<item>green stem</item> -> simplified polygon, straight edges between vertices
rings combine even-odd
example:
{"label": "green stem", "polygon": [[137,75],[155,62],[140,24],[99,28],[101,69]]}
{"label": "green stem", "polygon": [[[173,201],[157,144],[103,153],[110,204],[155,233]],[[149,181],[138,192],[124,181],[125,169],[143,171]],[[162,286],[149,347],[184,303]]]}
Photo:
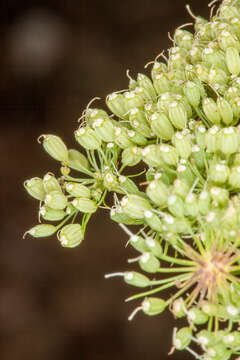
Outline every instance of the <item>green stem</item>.
{"label": "green stem", "polygon": [[186,272],[190,272],[190,271],[194,272],[196,271],[196,267],[186,267],[170,268],[162,268],[160,267],[157,271],[157,272],[164,273],[169,273]]}
{"label": "green stem", "polygon": [[169,262],[181,265],[186,265],[188,266],[193,265],[196,263],[194,262],[189,260],[185,260],[171,257],[167,255],[166,255],[162,254],[164,255],[159,256],[159,258],[168,262]]}

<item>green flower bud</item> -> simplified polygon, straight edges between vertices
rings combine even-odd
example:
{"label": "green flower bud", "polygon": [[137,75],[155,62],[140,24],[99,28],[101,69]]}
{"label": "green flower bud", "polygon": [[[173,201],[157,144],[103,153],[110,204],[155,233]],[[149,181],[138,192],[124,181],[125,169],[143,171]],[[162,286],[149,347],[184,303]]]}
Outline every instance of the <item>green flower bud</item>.
{"label": "green flower bud", "polygon": [[46,194],[43,186],[43,182],[42,179],[36,177],[29,180],[27,180],[24,182],[24,186],[28,193],[34,198],[41,201],[45,199]]}
{"label": "green flower bud", "polygon": [[239,348],[240,346],[240,335],[238,331],[234,331],[231,333],[227,334],[224,336],[223,337],[223,341],[225,345],[230,347],[233,348]]}
{"label": "green flower bud", "polygon": [[140,196],[134,194],[130,194],[122,198],[121,203],[122,209],[124,213],[132,218],[137,219],[143,219],[145,211],[150,210],[150,212],[152,208],[150,204],[147,200]]}
{"label": "green flower bud", "polygon": [[205,313],[200,309],[196,307],[193,307],[187,312],[188,320],[194,324],[199,325],[205,324],[208,320],[208,315]]}
{"label": "green flower bud", "polygon": [[132,271],[130,272],[125,272],[124,275],[124,281],[128,284],[137,287],[143,288],[151,285],[151,281],[144,275],[140,273]]}
{"label": "green flower bud", "polygon": [[157,108],[159,112],[164,113],[168,116],[169,114],[169,107],[172,102],[173,102],[174,98],[172,93],[168,92],[167,92],[163,94],[162,94],[158,100],[157,104]]}
{"label": "green flower bud", "polygon": [[146,240],[146,244],[148,248],[148,249],[154,256],[159,257],[161,258],[163,251],[161,246],[158,240],[155,239],[151,237],[148,237]]}
{"label": "green flower bud", "polygon": [[142,135],[146,137],[151,137],[151,130],[148,123],[145,115],[144,112],[136,107],[137,108],[132,108],[129,113],[129,120],[130,124],[132,127],[134,129]]}
{"label": "green flower bud", "polygon": [[82,228],[80,224],[68,224],[63,227],[58,234],[58,238],[60,242],[63,247],[73,248],[77,246],[82,242],[84,234],[83,233]]}
{"label": "green flower bud", "polygon": [[162,145],[156,144],[153,144],[149,145],[142,150],[142,158],[144,162],[150,166],[156,167],[160,167],[164,165],[164,163],[162,159],[162,153],[160,150],[160,146]]}
{"label": "green flower bud", "polygon": [[78,151],[74,149],[70,149],[68,152],[68,160],[67,165],[71,168],[73,169],[81,172],[84,169],[89,169],[90,166],[87,158],[82,154]]}
{"label": "green flower bud", "polygon": [[168,165],[176,166],[178,161],[178,156],[177,152],[173,146],[165,144],[161,144],[159,148],[160,150],[161,157],[165,164],[166,163]]}
{"label": "green flower bud", "polygon": [[108,169],[104,172],[103,177],[103,184],[106,189],[110,191],[114,191],[114,190],[118,189],[119,185],[119,183],[116,175],[113,174],[111,170]]}
{"label": "green flower bud", "polygon": [[235,166],[231,168],[229,177],[228,182],[232,188],[233,187],[235,189],[240,189],[240,166]]}
{"label": "green flower bud", "polygon": [[195,179],[195,177],[192,171],[189,166],[186,166],[185,164],[181,164],[177,167],[178,177],[179,179],[183,180],[190,185],[192,185]]}
{"label": "green flower bud", "polygon": [[164,140],[171,140],[172,137],[174,133],[174,130],[172,125],[167,116],[163,113],[159,113],[155,112],[156,113],[153,113],[150,119],[151,128],[154,133],[159,137]]}
{"label": "green flower bud", "polygon": [[166,214],[163,218],[164,226],[163,224],[163,229],[167,231],[175,234],[178,233],[188,233],[190,228],[190,224],[189,223],[186,219],[182,218],[175,218],[172,216],[168,214]]}
{"label": "green flower bud", "polygon": [[184,317],[186,314],[186,309],[183,298],[179,298],[172,303],[172,308],[171,310],[175,317],[180,318]]}
{"label": "green flower bud", "polygon": [[225,155],[229,155],[234,153],[237,152],[239,144],[239,136],[237,132],[236,128],[232,127],[227,127],[229,128],[222,128],[217,137],[218,143],[218,149]]}
{"label": "green flower bud", "polygon": [[208,67],[203,63],[198,63],[197,65],[196,63],[195,69],[197,77],[203,82],[208,82],[208,72],[209,74]]}
{"label": "green flower bud", "polygon": [[240,166],[240,153],[235,153],[233,156],[233,166]]}
{"label": "green flower bud", "polygon": [[80,211],[84,213],[92,213],[96,212],[97,208],[98,208],[96,203],[88,198],[83,198],[83,197],[81,198],[75,198],[72,202],[73,206]]}
{"label": "green flower bud", "polygon": [[199,212],[203,215],[207,215],[209,211],[210,201],[210,195],[208,191],[204,190],[200,193],[198,201],[198,206]]}
{"label": "green flower bud", "polygon": [[198,145],[194,145],[192,148],[192,152],[191,157],[192,162],[200,169],[204,169],[205,165],[204,158],[203,150],[202,152],[200,148]]}
{"label": "green flower bud", "polygon": [[200,62],[201,62],[202,58],[202,53],[203,49],[199,46],[195,46],[196,45],[192,46],[192,47],[189,52],[191,64],[195,64],[194,65]]}
{"label": "green flower bud", "polygon": [[138,251],[142,253],[148,252],[149,250],[149,249],[146,243],[146,240],[140,236],[134,235],[132,235],[129,240],[130,244]]}
{"label": "green flower bud", "polygon": [[188,194],[185,200],[184,209],[184,211],[185,215],[193,217],[195,217],[197,216],[199,211],[197,198],[195,194],[191,193],[189,194]]}
{"label": "green flower bud", "polygon": [[180,51],[176,51],[175,53],[171,54],[170,54],[168,62],[168,64],[170,71],[178,69],[180,70],[183,69],[184,65],[186,65],[186,60],[184,56]]}
{"label": "green flower bud", "polygon": [[127,134],[131,140],[132,141],[136,144],[139,145],[144,146],[147,144],[147,140],[146,137],[139,133],[133,130],[127,130]]}
{"label": "green flower bud", "polygon": [[183,200],[186,197],[190,190],[190,186],[189,185],[185,180],[181,179],[176,179],[173,184],[173,193],[178,196],[180,196]]}
{"label": "green flower bud", "polygon": [[45,204],[51,208],[54,209],[59,210],[63,210],[67,205],[67,199],[62,192],[55,190],[46,195],[45,200]]}
{"label": "green flower bud", "polygon": [[202,102],[202,104],[203,110],[207,118],[211,123],[219,125],[221,121],[221,116],[218,110],[218,108],[215,102],[212,98],[204,98]]}
{"label": "green flower bud", "polygon": [[137,81],[140,87],[145,90],[146,97],[150,99],[151,101],[151,99],[155,100],[156,98],[156,93],[154,88],[152,82],[146,75],[139,73],[137,77]]}
{"label": "green flower bud", "polygon": [[227,51],[228,48],[231,47],[236,48],[239,52],[240,48],[240,44],[238,38],[233,34],[226,30],[222,30],[224,31],[220,32],[217,38],[218,42],[219,45],[222,50]]}
{"label": "green flower bud", "polygon": [[233,120],[233,113],[232,108],[228,101],[223,98],[219,97],[217,100],[217,104],[218,110],[221,116],[222,120],[225,125],[229,125],[232,124]]}
{"label": "green flower bud", "polygon": [[60,185],[58,181],[54,176],[49,173],[45,175],[43,179],[43,186],[46,193],[52,192],[52,191],[56,190],[60,192],[62,192],[61,186]]}
{"label": "green flower bud", "polygon": [[124,193],[137,194],[141,193],[140,192],[136,184],[129,178],[121,175],[118,179],[120,185],[120,189],[123,190]]}
{"label": "green flower bud", "polygon": [[167,204],[168,194],[168,187],[160,180],[153,180],[148,186],[146,189],[146,193],[147,195],[151,200],[155,204],[161,207],[166,205]]}
{"label": "green flower bud", "polygon": [[198,107],[200,103],[201,95],[199,87],[197,84],[191,81],[187,81],[184,86],[183,88],[184,94],[189,102],[193,107]]}
{"label": "green flower bud", "polygon": [[162,73],[166,73],[168,70],[168,68],[166,64],[162,62],[155,61],[151,71],[151,76],[154,81],[155,76]]}
{"label": "green flower bud", "polygon": [[52,209],[46,206],[42,206],[39,211],[39,213],[42,217],[44,220],[49,221],[59,221],[63,219],[66,215],[65,211],[62,210]]}
{"label": "green flower bud", "polygon": [[176,132],[173,137],[172,142],[176,148],[177,152],[180,157],[184,159],[188,159],[191,154],[192,150],[191,141],[190,143],[189,136],[184,134],[184,132]]}
{"label": "green flower bud", "polygon": [[240,59],[239,52],[236,48],[232,47],[230,47],[226,49],[226,61],[229,72],[234,75],[239,75],[240,71]]}
{"label": "green flower bud", "polygon": [[212,360],[229,360],[231,356],[231,351],[227,350],[226,346],[225,345],[221,343],[216,343],[218,344],[214,345],[207,349],[207,359]]}
{"label": "green flower bud", "polygon": [[75,131],[75,137],[77,142],[86,149],[91,150],[95,150],[100,148],[101,146],[101,139],[98,137],[97,136],[95,131],[88,127],[82,127]]}
{"label": "green flower bud", "polygon": [[209,129],[208,130],[205,139],[205,143],[208,151],[213,153],[217,151],[218,149],[218,139],[219,129],[215,124],[214,126]]}
{"label": "green flower bud", "polygon": [[64,184],[67,192],[73,196],[76,197],[81,197],[90,198],[91,194],[89,188],[79,183],[69,182]]}
{"label": "green flower bud", "polygon": [[27,235],[27,233],[29,234],[33,237],[35,238],[46,237],[53,235],[56,231],[57,229],[58,228],[53,225],[47,224],[40,224],[35,226],[26,232]]}
{"label": "green flower bud", "polygon": [[123,119],[126,117],[127,110],[125,106],[125,100],[123,95],[119,93],[113,93],[109,95],[108,95],[106,99],[106,103],[111,112],[117,116]]}
{"label": "green flower bud", "polygon": [[237,16],[239,16],[239,11],[238,6],[240,6],[236,3],[235,3],[237,6],[238,7],[234,6],[234,2],[230,3],[226,5],[225,6],[225,2],[224,2],[220,5],[219,10],[219,14],[221,18],[226,19],[231,18]]}
{"label": "green flower bud", "polygon": [[172,123],[176,128],[181,130],[185,128],[187,124],[187,113],[185,108],[182,103],[175,101],[171,103],[169,109],[169,116],[170,120]]}
{"label": "green flower bud", "polygon": [[155,273],[159,270],[160,266],[160,262],[159,261],[153,254],[149,252],[146,252],[142,254],[139,261],[139,265],[142,270],[149,273]]}
{"label": "green flower bud", "polygon": [[170,89],[170,82],[168,78],[167,74],[163,73],[159,73],[161,74],[157,74],[153,79],[153,83],[155,88],[158,95],[160,95],[169,91]]}
{"label": "green flower bud", "polygon": [[107,142],[111,142],[115,140],[114,125],[110,118],[102,117],[98,117],[100,118],[97,118],[93,121],[92,126],[95,131],[96,136],[102,140],[103,141]]}
{"label": "green flower bud", "polygon": [[123,165],[128,166],[134,166],[138,164],[141,160],[142,157],[140,148],[139,148],[135,146],[133,147],[125,148],[122,153],[122,158],[121,160]]}
{"label": "green flower bud", "polygon": [[220,85],[224,85],[227,84],[228,80],[228,77],[225,71],[221,69],[216,66],[212,66],[210,70],[209,69],[208,78],[208,82],[213,86],[217,85],[217,89]]}
{"label": "green flower bud", "polygon": [[190,32],[185,30],[179,29],[178,28],[175,32],[174,36],[174,40],[178,46],[187,50],[190,50],[192,46],[193,42],[193,34]]}
{"label": "green flower bud", "polygon": [[160,232],[162,231],[162,223],[158,215],[157,215],[152,211],[148,210],[144,212],[144,215],[145,221],[148,225],[150,227],[154,230]]}
{"label": "green flower bud", "polygon": [[183,201],[179,196],[175,195],[170,195],[168,198],[168,209],[171,214],[177,217],[183,217],[184,215],[184,205]]}
{"label": "green flower bud", "polygon": [[129,225],[141,225],[144,223],[143,219],[140,220],[134,219],[124,213],[121,207],[117,207],[116,209],[111,209],[110,216],[111,220],[112,220],[118,223]]}
{"label": "green flower bud", "polygon": [[214,334],[211,332],[207,330],[201,330],[196,336],[197,339],[200,345],[204,347],[208,347],[216,343],[216,339]]}
{"label": "green flower bud", "polygon": [[173,343],[174,347],[178,350],[182,350],[184,349],[190,344],[192,336],[192,329],[189,327],[183,327],[183,328],[177,331],[174,337]]}
{"label": "green flower bud", "polygon": [[206,128],[200,123],[200,124],[198,123],[194,130],[196,141],[198,146],[202,149],[206,148],[205,147]]}
{"label": "green flower bud", "polygon": [[165,301],[159,298],[151,297],[147,298],[146,297],[142,303],[142,311],[147,315],[152,316],[157,315],[163,312],[165,309],[167,305]]}
{"label": "green flower bud", "polygon": [[44,135],[40,136],[43,137],[43,146],[47,153],[56,160],[58,161],[67,162],[68,160],[68,151],[66,146],[59,136],[52,135]]}
{"label": "green flower bud", "polygon": [[229,192],[225,189],[218,187],[212,187],[210,190],[211,198],[212,196],[213,201],[220,205],[224,205],[229,199]]}
{"label": "green flower bud", "polygon": [[85,111],[85,115],[84,120],[86,121],[87,125],[92,126],[94,121],[99,118],[103,118],[105,119],[109,118],[109,117],[106,111],[101,109],[95,108],[87,108]]}
{"label": "green flower bud", "polygon": [[218,164],[220,163],[214,164],[214,163],[210,165],[209,172],[209,179],[214,182],[216,183],[223,184],[226,182],[229,176],[230,171],[227,165],[223,164]]}
{"label": "green flower bud", "polygon": [[127,129],[123,127],[115,127],[114,131],[115,135],[115,142],[119,147],[123,149],[134,146],[135,145],[131,140],[127,132]]}

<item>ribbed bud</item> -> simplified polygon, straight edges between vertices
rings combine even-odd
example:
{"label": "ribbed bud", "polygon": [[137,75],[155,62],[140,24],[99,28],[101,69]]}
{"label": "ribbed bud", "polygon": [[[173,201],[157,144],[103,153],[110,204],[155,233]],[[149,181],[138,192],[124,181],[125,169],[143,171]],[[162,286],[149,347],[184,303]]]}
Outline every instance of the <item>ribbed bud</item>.
{"label": "ribbed bud", "polygon": [[170,120],[172,123],[176,128],[181,130],[185,128],[187,124],[188,119],[186,110],[182,103],[178,102],[175,101],[170,104],[169,111],[169,116]]}
{"label": "ribbed bud", "polygon": [[87,198],[75,198],[72,202],[73,206],[81,212],[86,213],[92,213],[96,212],[97,208],[97,204],[94,201]]}
{"label": "ribbed bud", "polygon": [[146,297],[142,303],[142,308],[143,312],[147,315],[152,316],[162,313],[165,309],[167,305],[165,301],[159,298],[152,297],[148,297],[147,299]]}
{"label": "ribbed bud", "polygon": [[199,194],[198,202],[198,206],[199,212],[203,215],[207,215],[209,211],[210,203],[210,195],[208,191],[204,190]]}
{"label": "ribbed bud", "polygon": [[218,149],[225,155],[229,155],[234,153],[237,152],[239,145],[239,136],[237,132],[236,128],[232,127],[227,127],[229,128],[223,128],[219,133],[217,137],[218,142],[217,143]]}
{"label": "ribbed bud", "polygon": [[218,108],[215,102],[212,98],[204,98],[202,102],[202,104],[203,110],[207,119],[212,123],[217,125],[220,124],[221,120],[221,116],[219,112]]}
{"label": "ribbed bud", "polygon": [[186,314],[186,306],[185,306],[183,298],[179,298],[173,302],[171,310],[175,317],[180,318],[184,317]]}
{"label": "ribbed bud", "polygon": [[151,137],[151,130],[146,118],[144,112],[136,107],[136,108],[131,109],[129,113],[129,121],[133,129],[134,129],[141,134],[146,137]]}
{"label": "ribbed bud", "polygon": [[169,91],[170,89],[170,82],[167,75],[168,74],[162,73],[158,74],[153,78],[153,83],[155,88],[158,95],[160,95]]}
{"label": "ribbed bud", "polygon": [[69,161],[68,160],[68,151],[66,146],[59,136],[52,135],[44,135],[40,136],[43,137],[43,141],[42,143],[44,148],[49,155],[58,161],[65,162]]}
{"label": "ribbed bud", "polygon": [[132,194],[130,194],[122,198],[121,203],[122,209],[124,213],[132,218],[137,219],[144,219],[144,215],[145,211],[151,211],[152,208],[150,204],[147,200],[140,196]]}
{"label": "ribbed bud", "polygon": [[141,256],[139,261],[139,265],[142,270],[149,273],[155,273],[159,270],[160,266],[160,262],[159,261],[152,253],[148,252],[144,252]]}
{"label": "ribbed bud", "polygon": [[118,177],[119,185],[120,189],[123,190],[124,193],[135,194],[139,194],[140,191],[139,190],[136,184],[130,178],[121,175],[121,176]]}
{"label": "ribbed bud", "polygon": [[71,150],[68,150],[68,160],[67,165],[71,168],[73,169],[81,172],[84,169],[89,169],[90,166],[87,158],[81,153],[77,150],[73,149],[69,149]]}
{"label": "ribbed bud", "polygon": [[107,170],[103,175],[103,184],[106,189],[110,191],[113,191],[117,189],[119,185],[119,183],[116,175],[113,174],[111,170]]}
{"label": "ribbed bud", "polygon": [[218,110],[221,116],[223,123],[228,126],[229,125],[231,125],[233,121],[233,113],[232,108],[229,102],[225,99],[221,97],[220,96],[217,100],[217,104]]}
{"label": "ribbed bud", "polygon": [[71,224],[64,226],[58,234],[58,238],[60,242],[63,247],[73,248],[77,246],[82,242],[83,238],[84,235],[80,224]]}
{"label": "ribbed bud", "polygon": [[160,146],[162,145],[155,144],[151,144],[153,145],[149,145],[142,150],[142,158],[144,162],[150,166],[156,167],[160,167],[165,164],[164,163],[162,157],[162,153],[160,150]]}
{"label": "ribbed bud", "polygon": [[123,149],[134,146],[135,145],[131,140],[131,139],[128,134],[127,129],[123,127],[115,127],[114,131],[115,135],[115,142],[119,147]]}
{"label": "ribbed bud", "polygon": [[67,192],[73,196],[77,197],[81,197],[90,198],[91,194],[91,193],[88,187],[79,183],[69,182],[67,183],[65,183],[65,188]]}
{"label": "ribbed bud", "polygon": [[171,214],[177,217],[183,217],[184,215],[184,203],[182,199],[179,196],[175,195],[170,195],[168,198],[168,209]]}
{"label": "ribbed bud", "polygon": [[174,40],[178,46],[187,50],[190,50],[192,46],[193,42],[193,34],[187,30],[177,29],[175,32],[174,36]]}
{"label": "ribbed bud", "polygon": [[132,271],[130,273],[130,271],[124,273],[124,281],[128,284],[137,287],[143,288],[149,286],[150,286],[151,283],[149,279],[144,275],[140,273]]}
{"label": "ribbed bud", "polygon": [[141,149],[135,146],[131,147],[129,147],[123,150],[122,154],[122,158],[121,160],[123,165],[128,166],[134,166],[138,164],[141,160],[142,156],[141,151]]}
{"label": "ribbed bud", "polygon": [[197,198],[195,194],[191,193],[189,194],[188,194],[185,200],[184,209],[184,211],[185,215],[193,217],[196,217],[198,215],[199,211]]}
{"label": "ribbed bud", "polygon": [[55,190],[59,191],[61,192],[62,190],[60,185],[57,179],[51,174],[49,173],[45,175],[43,179],[43,186],[46,193],[49,193]]}
{"label": "ribbed bud", "polygon": [[114,141],[115,137],[114,129],[114,125],[110,118],[102,117],[98,117],[100,118],[97,118],[93,121],[92,126],[95,131],[96,136],[101,139],[101,140],[106,142],[110,142]]}
{"label": "ribbed bud", "polygon": [[67,205],[67,199],[62,192],[55,190],[46,195],[45,200],[45,204],[51,208],[54,209],[59,210],[63,210]]}
{"label": "ribbed bud", "polygon": [[224,30],[220,32],[217,38],[218,42],[219,45],[222,50],[227,51],[228,48],[231,47],[236,48],[239,52],[240,48],[240,44],[238,38],[227,30]]}
{"label": "ribbed bud", "polygon": [[192,307],[187,313],[187,316],[189,321],[194,324],[199,325],[205,324],[208,320],[208,315],[205,313],[200,309],[196,307]]}
{"label": "ribbed bud", "polygon": [[200,103],[201,95],[199,87],[197,84],[191,81],[187,81],[183,88],[184,94],[189,102],[193,107],[198,107]]}
{"label": "ribbed bud", "polygon": [[185,135],[184,132],[175,132],[175,133],[172,139],[172,143],[173,143],[176,149],[179,156],[184,159],[188,159],[191,154],[192,150],[192,148],[190,140],[188,134]]}
{"label": "ribbed bud", "polygon": [[154,88],[152,82],[145,74],[139,73],[137,77],[137,81],[139,85],[143,90],[144,88],[144,92],[147,96],[146,97],[151,100],[151,99],[154,100],[156,99],[156,93]]}
{"label": "ribbed bud", "polygon": [[43,186],[43,182],[42,179],[36,177],[25,181],[24,184],[24,186],[27,192],[34,198],[41,201],[45,199],[46,193]]}
{"label": "ribbed bud", "polygon": [[120,206],[119,206],[115,209],[111,209],[110,214],[110,218],[115,222],[128,225],[141,225],[144,223],[144,219],[139,220],[131,218],[131,217],[125,214]]}
{"label": "ribbed bud", "polygon": [[145,221],[150,228],[155,231],[160,232],[162,231],[162,223],[158,215],[153,212],[153,211],[148,210],[144,212],[144,215]]}
{"label": "ribbed bud", "polygon": [[165,144],[161,144],[159,150],[160,148],[161,159],[162,157],[163,162],[167,164],[167,165],[176,166],[178,162],[178,155],[176,150],[173,146]]}
{"label": "ribbed bud", "polygon": [[160,180],[154,180],[147,186],[146,191],[147,196],[151,199],[152,202],[158,206],[164,206],[167,204],[168,194],[168,187]]}
{"label": "ribbed bud", "polygon": [[146,241],[143,237],[135,235],[134,235],[130,237],[129,242],[136,250],[142,253],[149,251],[149,249],[146,243]]}
{"label": "ribbed bud", "polygon": [[226,61],[229,72],[234,75],[239,75],[240,71],[240,59],[239,52],[236,48],[232,47],[230,47],[226,49]]}
{"label": "ribbed bud", "polygon": [[144,136],[138,132],[133,130],[127,130],[127,134],[128,136],[131,140],[133,142],[138,145],[143,146],[145,146],[147,144],[147,140],[145,136]]}
{"label": "ribbed bud", "polygon": [[144,105],[144,101],[142,97],[135,92],[137,91],[128,91],[123,94],[124,103],[125,109],[126,107],[127,112],[134,108],[136,108],[140,107]]}
{"label": "ribbed bud", "polygon": [[47,206],[42,206],[39,211],[39,213],[44,220],[49,221],[59,221],[63,219],[66,215],[65,211],[61,210],[53,209]]}
{"label": "ribbed bud", "polygon": [[209,129],[208,130],[205,139],[205,143],[208,151],[213,153],[217,151],[218,149],[218,139],[219,129],[215,124],[214,126]]}
{"label": "ribbed bud", "polygon": [[220,184],[223,184],[228,181],[227,180],[229,176],[230,171],[227,165],[219,163],[214,164],[214,163],[210,165],[209,172],[209,179],[213,182]]}
{"label": "ribbed bud", "polygon": [[150,252],[152,252],[154,256],[162,258],[161,257],[161,256],[163,252],[163,250],[158,240],[155,239],[151,237],[148,237],[146,240],[146,244]]}
{"label": "ribbed bud", "polygon": [[180,196],[183,200],[189,192],[190,191],[190,187],[188,183],[185,180],[181,179],[176,179],[173,184],[173,193],[178,196]]}
{"label": "ribbed bud", "polygon": [[233,187],[235,189],[240,189],[240,166],[235,166],[231,168],[229,177],[228,182],[232,188]]}
{"label": "ribbed bud", "polygon": [[111,112],[117,116],[123,119],[126,117],[127,110],[126,109],[125,105],[124,96],[120,93],[113,93],[109,95],[108,95],[106,99],[106,103]]}
{"label": "ribbed bud", "polygon": [[167,116],[163,113],[160,113],[154,112],[150,118],[150,122],[152,131],[160,138],[164,140],[171,140],[172,137],[174,133],[174,130],[172,125]]}
{"label": "ribbed bud", "polygon": [[173,342],[174,347],[178,350],[182,350],[186,348],[190,343],[192,339],[192,329],[189,327],[185,327],[177,331],[174,337]]}
{"label": "ribbed bud", "polygon": [[75,134],[76,141],[83,147],[86,149],[91,150],[95,150],[100,148],[101,146],[101,139],[96,135],[95,131],[88,127],[82,127],[77,130],[76,130],[74,134]]}
{"label": "ribbed bud", "polygon": [[227,203],[229,199],[229,193],[226,189],[219,187],[213,187],[210,189],[210,193],[213,201],[218,205],[223,205]]}
{"label": "ribbed bud", "polygon": [[53,225],[47,224],[40,224],[35,226],[26,232],[27,235],[27,233],[29,234],[33,237],[36,238],[47,237],[52,235],[56,232],[57,228]]}

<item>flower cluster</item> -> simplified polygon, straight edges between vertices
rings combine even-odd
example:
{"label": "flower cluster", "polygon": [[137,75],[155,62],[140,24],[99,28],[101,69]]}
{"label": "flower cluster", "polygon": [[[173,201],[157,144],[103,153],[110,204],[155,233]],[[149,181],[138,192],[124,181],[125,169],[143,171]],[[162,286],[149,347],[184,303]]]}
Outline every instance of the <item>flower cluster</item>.
{"label": "flower cluster", "polygon": [[[197,17],[187,8],[194,20],[194,34],[182,26],[176,30],[167,57],[162,52],[153,62],[151,78],[139,73],[136,79],[129,77],[129,89],[112,93],[106,97],[106,104],[111,114],[102,109],[91,107],[92,101],[84,111],[79,121],[81,126],[74,132],[76,140],[85,151],[85,155],[77,150],[67,148],[63,141],[57,135],[42,135],[39,139],[46,151],[61,164],[61,177],[57,178],[49,172],[42,178],[35,178],[25,181],[25,187],[29,194],[40,201],[39,220],[49,222],[38,224],[27,232],[34,237],[50,236],[56,232],[62,246],[71,248],[80,244],[83,239],[88,221],[100,205],[109,209],[111,219],[119,224],[129,238],[128,243],[136,249],[139,255],[128,263],[137,262],[142,272],[131,271],[112,273],[105,277],[122,276],[126,283],[145,290],[130,297],[127,301],[143,298],[142,302],[130,316],[130,321],[139,310],[150,316],[160,314],[168,307],[176,318],[186,318],[186,326],[180,329],[174,329],[172,351],[187,349],[195,358],[207,360],[229,360],[240,354],[240,335],[237,330],[240,320],[240,229],[240,124],[240,0],[223,0],[215,14],[213,5],[210,21]],[[110,207],[104,202],[108,192],[113,194],[114,205]],[[139,226],[139,230],[136,234],[130,230],[131,225]],[[167,299],[164,293],[165,289],[171,289],[171,294]],[[162,297],[155,296],[163,291]],[[145,169],[139,173],[141,165]]]}

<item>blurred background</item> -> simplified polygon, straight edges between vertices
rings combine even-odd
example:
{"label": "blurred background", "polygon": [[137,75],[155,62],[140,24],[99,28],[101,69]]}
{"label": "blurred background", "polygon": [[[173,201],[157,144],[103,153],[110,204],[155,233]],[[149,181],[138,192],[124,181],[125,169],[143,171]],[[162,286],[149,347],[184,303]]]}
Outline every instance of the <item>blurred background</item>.
{"label": "blurred background", "polygon": [[[175,323],[173,317],[168,313],[152,318],[139,313],[131,324],[126,318],[139,303],[124,303],[124,299],[135,292],[134,288],[127,287],[120,278],[104,280],[104,274],[128,269],[127,258],[137,254],[125,248],[126,237],[117,225],[110,222],[104,209],[96,214],[89,225],[85,240],[77,249],[63,249],[56,239],[22,239],[22,233],[37,223],[37,203],[24,192],[22,184],[25,179],[43,175],[50,170],[58,174],[57,165],[42,149],[35,139],[42,133],[55,133],[62,137],[69,147],[78,147],[73,138],[73,132],[77,127],[77,119],[93,96],[104,98],[108,93],[127,87],[126,69],[130,69],[133,76],[142,71],[145,64],[170,45],[167,32],[172,32],[178,26],[191,21],[183,0],[131,0],[125,1],[91,0],[5,1],[0,2],[1,27],[0,36],[0,116],[1,124],[0,139],[1,167],[0,186],[1,190],[0,293],[0,360],[48,360],[79,359],[83,360],[132,359],[144,360],[153,358],[166,359],[171,346],[171,333]],[[208,16],[207,0],[188,0],[193,12],[199,15]],[[175,352],[171,359],[191,359],[188,354]]]}

